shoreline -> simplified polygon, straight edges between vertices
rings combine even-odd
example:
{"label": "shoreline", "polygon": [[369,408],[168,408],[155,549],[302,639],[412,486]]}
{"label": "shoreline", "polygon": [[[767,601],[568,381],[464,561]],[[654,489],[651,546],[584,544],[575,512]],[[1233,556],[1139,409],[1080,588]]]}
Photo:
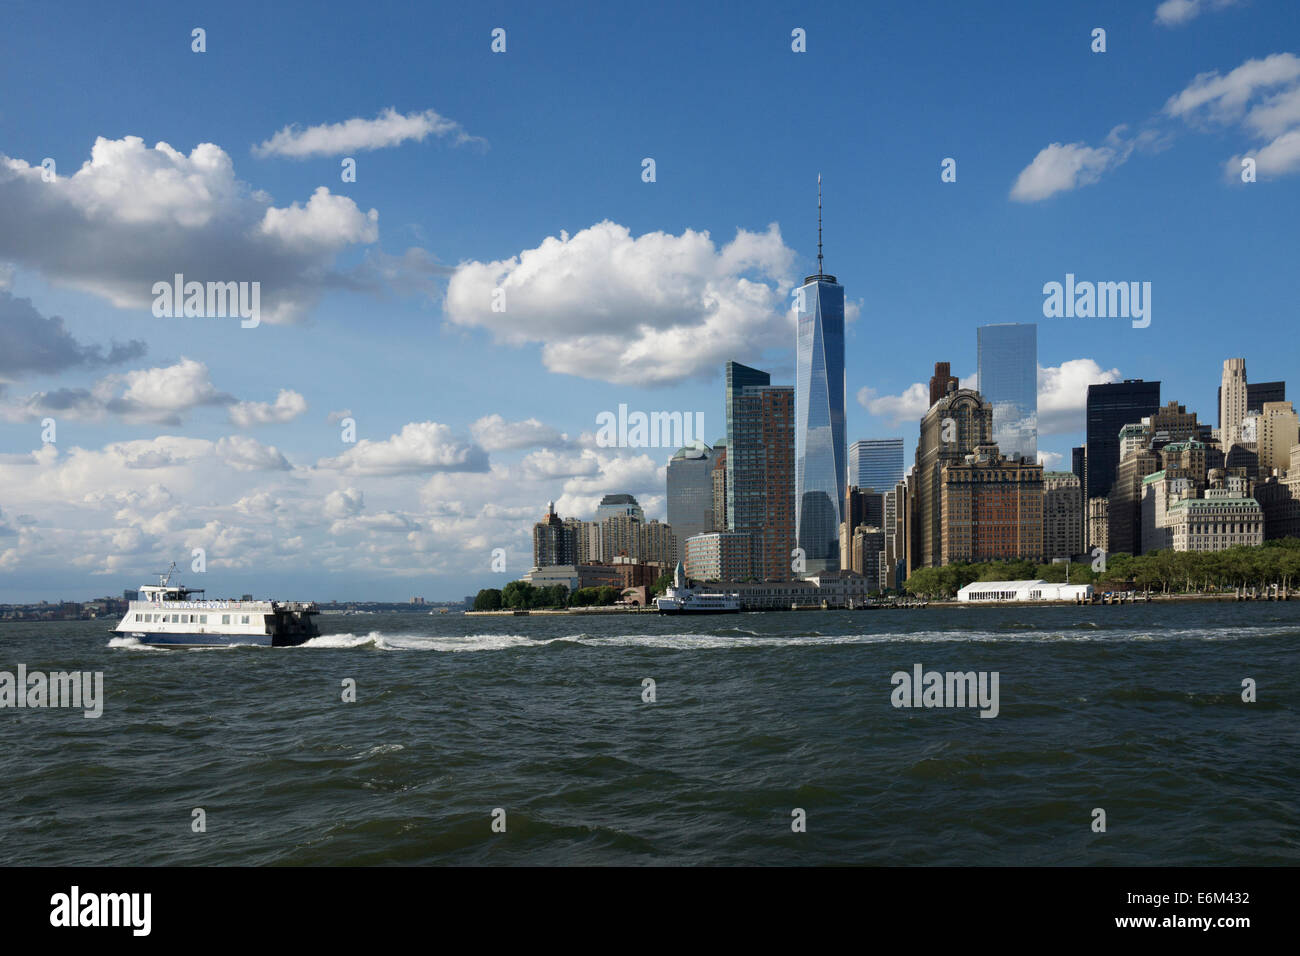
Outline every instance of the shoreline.
{"label": "shoreline", "polygon": [[[1228,593],[1194,594],[1154,594],[1136,595],[1130,600],[1080,602],[1074,601],[1001,601],[963,602],[955,600],[930,600],[907,603],[870,605],[852,608],[840,606],[835,607],[763,608],[742,609],[736,613],[802,613],[812,611],[858,612],[896,610],[922,610],[929,607],[940,608],[955,608],[1104,607],[1131,606],[1160,603],[1186,603],[1203,602],[1253,604],[1262,603],[1291,603],[1300,597],[1251,597]],[[607,607],[597,608],[572,608],[508,609],[484,611],[464,610],[464,616],[486,616],[583,615],[658,614],[656,607]]]}

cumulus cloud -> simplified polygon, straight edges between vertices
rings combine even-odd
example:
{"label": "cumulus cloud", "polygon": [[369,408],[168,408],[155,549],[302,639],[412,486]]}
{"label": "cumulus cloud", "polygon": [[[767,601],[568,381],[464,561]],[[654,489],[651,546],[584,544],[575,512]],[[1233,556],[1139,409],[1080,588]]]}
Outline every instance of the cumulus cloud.
{"label": "cumulus cloud", "polygon": [[478,445],[456,437],[449,426],[431,421],[406,424],[400,432],[383,441],[363,439],[337,457],[320,459],[317,468],[334,470],[353,475],[389,475],[412,474],[440,471],[485,471],[488,466],[487,453]]}
{"label": "cumulus cloud", "polygon": [[712,375],[725,359],[756,355],[765,348],[787,346],[791,332],[787,298],[795,258],[774,223],[763,234],[739,230],[734,239],[719,249],[707,233],[687,229],[680,237],[657,231],[634,238],[626,227],[605,220],[570,236],[566,231],[506,260],[461,263],[450,278],[443,309],[451,324],[487,329],[497,341],[515,345],[541,343],[542,360],[548,370],[620,384],[655,385]]}
{"label": "cumulus cloud", "polygon": [[566,435],[534,418],[508,423],[500,414],[490,414],[479,419],[470,426],[471,434],[477,443],[488,452],[513,450],[540,446],[544,447],[562,445],[568,440]]}
{"label": "cumulus cloud", "polygon": [[77,367],[90,367],[122,363],[142,357],[148,349],[143,341],[133,340],[126,343],[113,342],[106,351],[103,346],[81,344],[67,331],[63,319],[57,316],[45,317],[33,305],[30,299],[13,297],[9,292],[0,291],[0,381],[12,380],[27,374],[53,374]]}
{"label": "cumulus cloud", "polygon": [[1155,13],[1155,23],[1165,26],[1178,26],[1188,22],[1208,10],[1217,10],[1236,5],[1241,0],[1164,0],[1157,7]]}
{"label": "cumulus cloud", "polygon": [[1056,470],[1058,465],[1062,462],[1064,456],[1060,453],[1042,450],[1037,451],[1037,463],[1043,466],[1045,471],[1049,471]]}
{"label": "cumulus cloud", "polygon": [[928,384],[917,382],[907,387],[900,395],[881,395],[872,387],[862,387],[857,394],[857,400],[871,415],[885,419],[888,424],[892,426],[908,422],[915,423],[921,419],[929,407],[929,389]]}
{"label": "cumulus cloud", "polygon": [[1289,53],[1279,53],[1260,59],[1249,60],[1224,75],[1216,71],[1200,74],[1183,90],[1166,102],[1165,113],[1193,124],[1206,124],[1215,127],[1238,124],[1247,136],[1265,142],[1229,158],[1224,165],[1224,175],[1231,182],[1241,182],[1242,159],[1254,158],[1257,177],[1266,179],[1300,172],[1300,57]]}
{"label": "cumulus cloud", "polygon": [[[1088,385],[1120,381],[1119,369],[1103,370],[1093,359],[1074,359],[1053,367],[1037,367],[1037,431],[1039,435],[1075,432],[1083,428]],[[880,396],[874,388],[864,387],[858,392],[857,400],[869,413],[884,420],[890,426],[919,422],[929,407],[929,384],[918,382],[910,385],[900,394]],[[978,377],[973,374],[960,379],[960,387],[978,389]]]}
{"label": "cumulus cloud", "polygon": [[207,365],[191,359],[183,358],[175,365],[133,371],[104,378],[88,389],[76,388],[36,392],[0,405],[0,417],[17,422],[35,421],[47,415],[83,421],[98,421],[114,414],[129,423],[180,424],[187,413],[199,407],[228,405],[236,400],[232,396],[218,391],[212,383]]}
{"label": "cumulus cloud", "polygon": [[293,420],[305,412],[308,406],[304,397],[298,392],[281,388],[274,403],[243,401],[236,403],[229,408],[230,422],[241,427],[248,427],[256,425],[285,423]]}
{"label": "cumulus cloud", "polygon": [[452,137],[457,145],[472,142],[485,145],[484,139],[468,135],[459,124],[431,110],[402,114],[388,106],[374,120],[355,117],[339,123],[315,125],[304,129],[292,124],[284,127],[264,142],[253,147],[252,152],[259,157],[278,156],[301,159],[317,156],[336,156],[397,146],[411,140],[422,142],[429,136]]}
{"label": "cumulus cloud", "polygon": [[1104,172],[1123,161],[1120,153],[1109,147],[1090,147],[1083,143],[1062,144],[1053,143],[1040,151],[1029,165],[1018,176],[1011,190],[1011,199],[1022,202],[1034,202],[1046,199],[1056,194],[1097,182]]}
{"label": "cumulus cloud", "polygon": [[[187,281],[256,281],[261,283],[261,320],[271,323],[298,321],[317,303],[323,289],[332,285],[355,287],[359,279],[331,270],[338,252],[378,241],[377,211],[362,212],[350,198],[332,195],[322,186],[305,203],[276,208],[269,196],[236,178],[231,158],[215,144],[201,143],[187,155],[162,142],[149,149],[139,137],[127,136],[119,140],[96,138],[89,160],[72,174],[45,183],[40,166],[0,154],[0,259],[34,269],[52,281],[90,292],[123,309],[151,309],[154,285],[181,273]],[[164,321],[224,321],[194,318]]]}
{"label": "cumulus cloud", "polygon": [[1121,380],[1120,372],[1115,367],[1104,371],[1094,360],[1085,358],[1066,361],[1059,366],[1038,368],[1038,430],[1040,435],[1080,432],[1085,426],[1087,391],[1088,385],[1113,383]]}
{"label": "cumulus cloud", "polygon": [[221,438],[215,445],[215,453],[233,468],[243,471],[260,470],[275,470],[288,471],[291,466],[281,452],[274,446],[262,444],[250,437],[235,435]]}
{"label": "cumulus cloud", "polygon": [[1172,142],[1172,120],[1194,129],[1220,130],[1236,126],[1251,138],[1266,141],[1229,159],[1223,167],[1227,179],[1240,182],[1243,158],[1254,158],[1257,177],[1266,178],[1300,172],[1300,57],[1290,53],[1278,53],[1259,59],[1250,59],[1223,75],[1217,70],[1198,74],[1186,87],[1168,99],[1159,114],[1150,118],[1136,135],[1128,136],[1124,124],[1112,129],[1103,146],[1093,147],[1081,142],[1049,144],[1017,177],[1009,196],[1020,202],[1038,202],[1057,194],[1097,182],[1105,174],[1126,162],[1134,150],[1157,153]]}

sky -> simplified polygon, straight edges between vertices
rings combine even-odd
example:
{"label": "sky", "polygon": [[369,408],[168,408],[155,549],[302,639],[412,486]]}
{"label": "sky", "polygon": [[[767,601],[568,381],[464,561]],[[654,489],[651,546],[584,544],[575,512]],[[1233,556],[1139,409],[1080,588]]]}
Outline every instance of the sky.
{"label": "sky", "polygon": [[[90,598],[140,586],[172,561],[207,593],[298,599],[453,600],[519,577],[531,566],[531,529],[553,499],[560,515],[590,519],[603,494],[628,492],[662,520],[668,448],[607,448],[596,440],[598,416],[619,409],[703,414],[706,442],[724,435],[722,365],[733,358],[794,384],[793,289],[816,268],[818,174],[823,180],[825,269],[839,277],[847,299],[848,439],[904,436],[909,464],[935,361],[973,381],[980,324],[1038,323],[1039,448],[1045,466],[1068,470],[1089,383],[1144,377],[1212,423],[1223,358],[1244,355],[1249,379],[1296,382],[1296,213],[1300,206],[1300,7],[1290,0],[1125,0],[1081,2],[910,2],[729,4],[141,3],[5,4],[0,19],[0,381],[0,602]],[[1088,281],[1150,283],[1150,324],[1137,329],[1128,318],[1044,317],[1045,284]],[[259,283],[258,318],[165,313],[154,287],[179,273],[191,281]]]}

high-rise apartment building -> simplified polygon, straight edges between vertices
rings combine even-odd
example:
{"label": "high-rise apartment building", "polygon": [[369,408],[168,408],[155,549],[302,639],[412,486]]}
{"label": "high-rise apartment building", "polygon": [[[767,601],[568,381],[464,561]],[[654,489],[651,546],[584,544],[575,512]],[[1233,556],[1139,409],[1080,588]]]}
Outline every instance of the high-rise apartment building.
{"label": "high-rise apartment building", "polygon": [[1071,472],[1043,472],[1043,522],[1044,534],[1043,557],[1046,562],[1061,558],[1067,559],[1081,552],[1083,543],[1083,525],[1082,484],[1078,475]]}
{"label": "high-rise apartment building", "polygon": [[1264,402],[1258,422],[1258,449],[1260,474],[1269,475],[1273,469],[1288,470],[1292,447],[1300,442],[1300,420],[1291,402]]}
{"label": "high-rise apartment building", "polygon": [[533,565],[538,568],[561,565],[573,565],[577,564],[575,535],[573,529],[565,524],[555,512],[554,503],[549,501],[547,513],[540,522],[534,525],[533,534]]}
{"label": "high-rise apartment building", "polygon": [[726,483],[728,530],[750,534],[753,551],[751,566],[758,580],[788,580],[791,576],[792,552],[795,546],[794,462],[795,458],[795,389],[770,385],[769,374],[729,361],[726,371],[727,438]]}
{"label": "high-rise apartment building", "polygon": [[941,520],[941,564],[1021,559],[1041,561],[1043,557],[1043,467],[1022,458],[1009,459],[1001,455],[996,444],[980,445],[963,460],[944,463],[941,470],[940,516]]}

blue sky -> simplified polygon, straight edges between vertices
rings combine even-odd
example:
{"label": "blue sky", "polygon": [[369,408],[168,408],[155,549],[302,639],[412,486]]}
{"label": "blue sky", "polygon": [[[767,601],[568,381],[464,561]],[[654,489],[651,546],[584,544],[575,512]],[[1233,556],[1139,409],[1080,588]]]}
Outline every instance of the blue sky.
{"label": "blue sky", "polygon": [[[824,178],[826,270],[839,276],[854,315],[848,334],[849,440],[916,435],[917,391],[938,359],[971,376],[978,324],[1038,322],[1041,448],[1048,464],[1068,469],[1088,381],[1146,377],[1212,422],[1222,359],[1244,354],[1250,380],[1295,379],[1295,215],[1300,177],[1300,10],[1285,0],[953,3],[907,3],[729,5],[341,4],[139,4],[128,16],[99,4],[6,5],[0,51],[0,209],[0,481],[0,601],[113,594],[203,547],[208,590],[288,596],[453,599],[527,571],[531,524],[554,498],[562,515],[589,517],[602,493],[630,491],[662,518],[664,449],[600,449],[592,440],[597,413],[618,408],[703,411],[709,441],[723,433],[721,363],[730,357],[794,381],[789,286],[816,268],[816,175]],[[250,330],[227,318],[155,318],[149,288],[185,264],[199,281],[261,281],[267,318]],[[1069,274],[1096,281],[1150,281],[1153,322],[1143,330],[1122,319],[1044,319],[1042,286]],[[1229,174],[1243,155],[1258,157],[1257,183]],[[341,412],[355,418],[358,443],[341,442]],[[488,570],[494,547],[509,555],[504,577]],[[356,182],[340,180],[343,157],[356,158]],[[956,159],[957,182],[940,182],[944,158]],[[193,27],[206,30],[206,52],[191,51]],[[43,418],[55,418],[56,442],[42,443]],[[489,49],[496,27],[507,31],[504,54]],[[53,184],[38,176],[46,156],[57,163]],[[806,52],[791,51],[793,29],[806,30]],[[1106,52],[1091,52],[1096,27],[1106,29]],[[506,311],[488,306],[496,287],[506,289]],[[643,158],[655,159],[655,182],[642,181]]]}

